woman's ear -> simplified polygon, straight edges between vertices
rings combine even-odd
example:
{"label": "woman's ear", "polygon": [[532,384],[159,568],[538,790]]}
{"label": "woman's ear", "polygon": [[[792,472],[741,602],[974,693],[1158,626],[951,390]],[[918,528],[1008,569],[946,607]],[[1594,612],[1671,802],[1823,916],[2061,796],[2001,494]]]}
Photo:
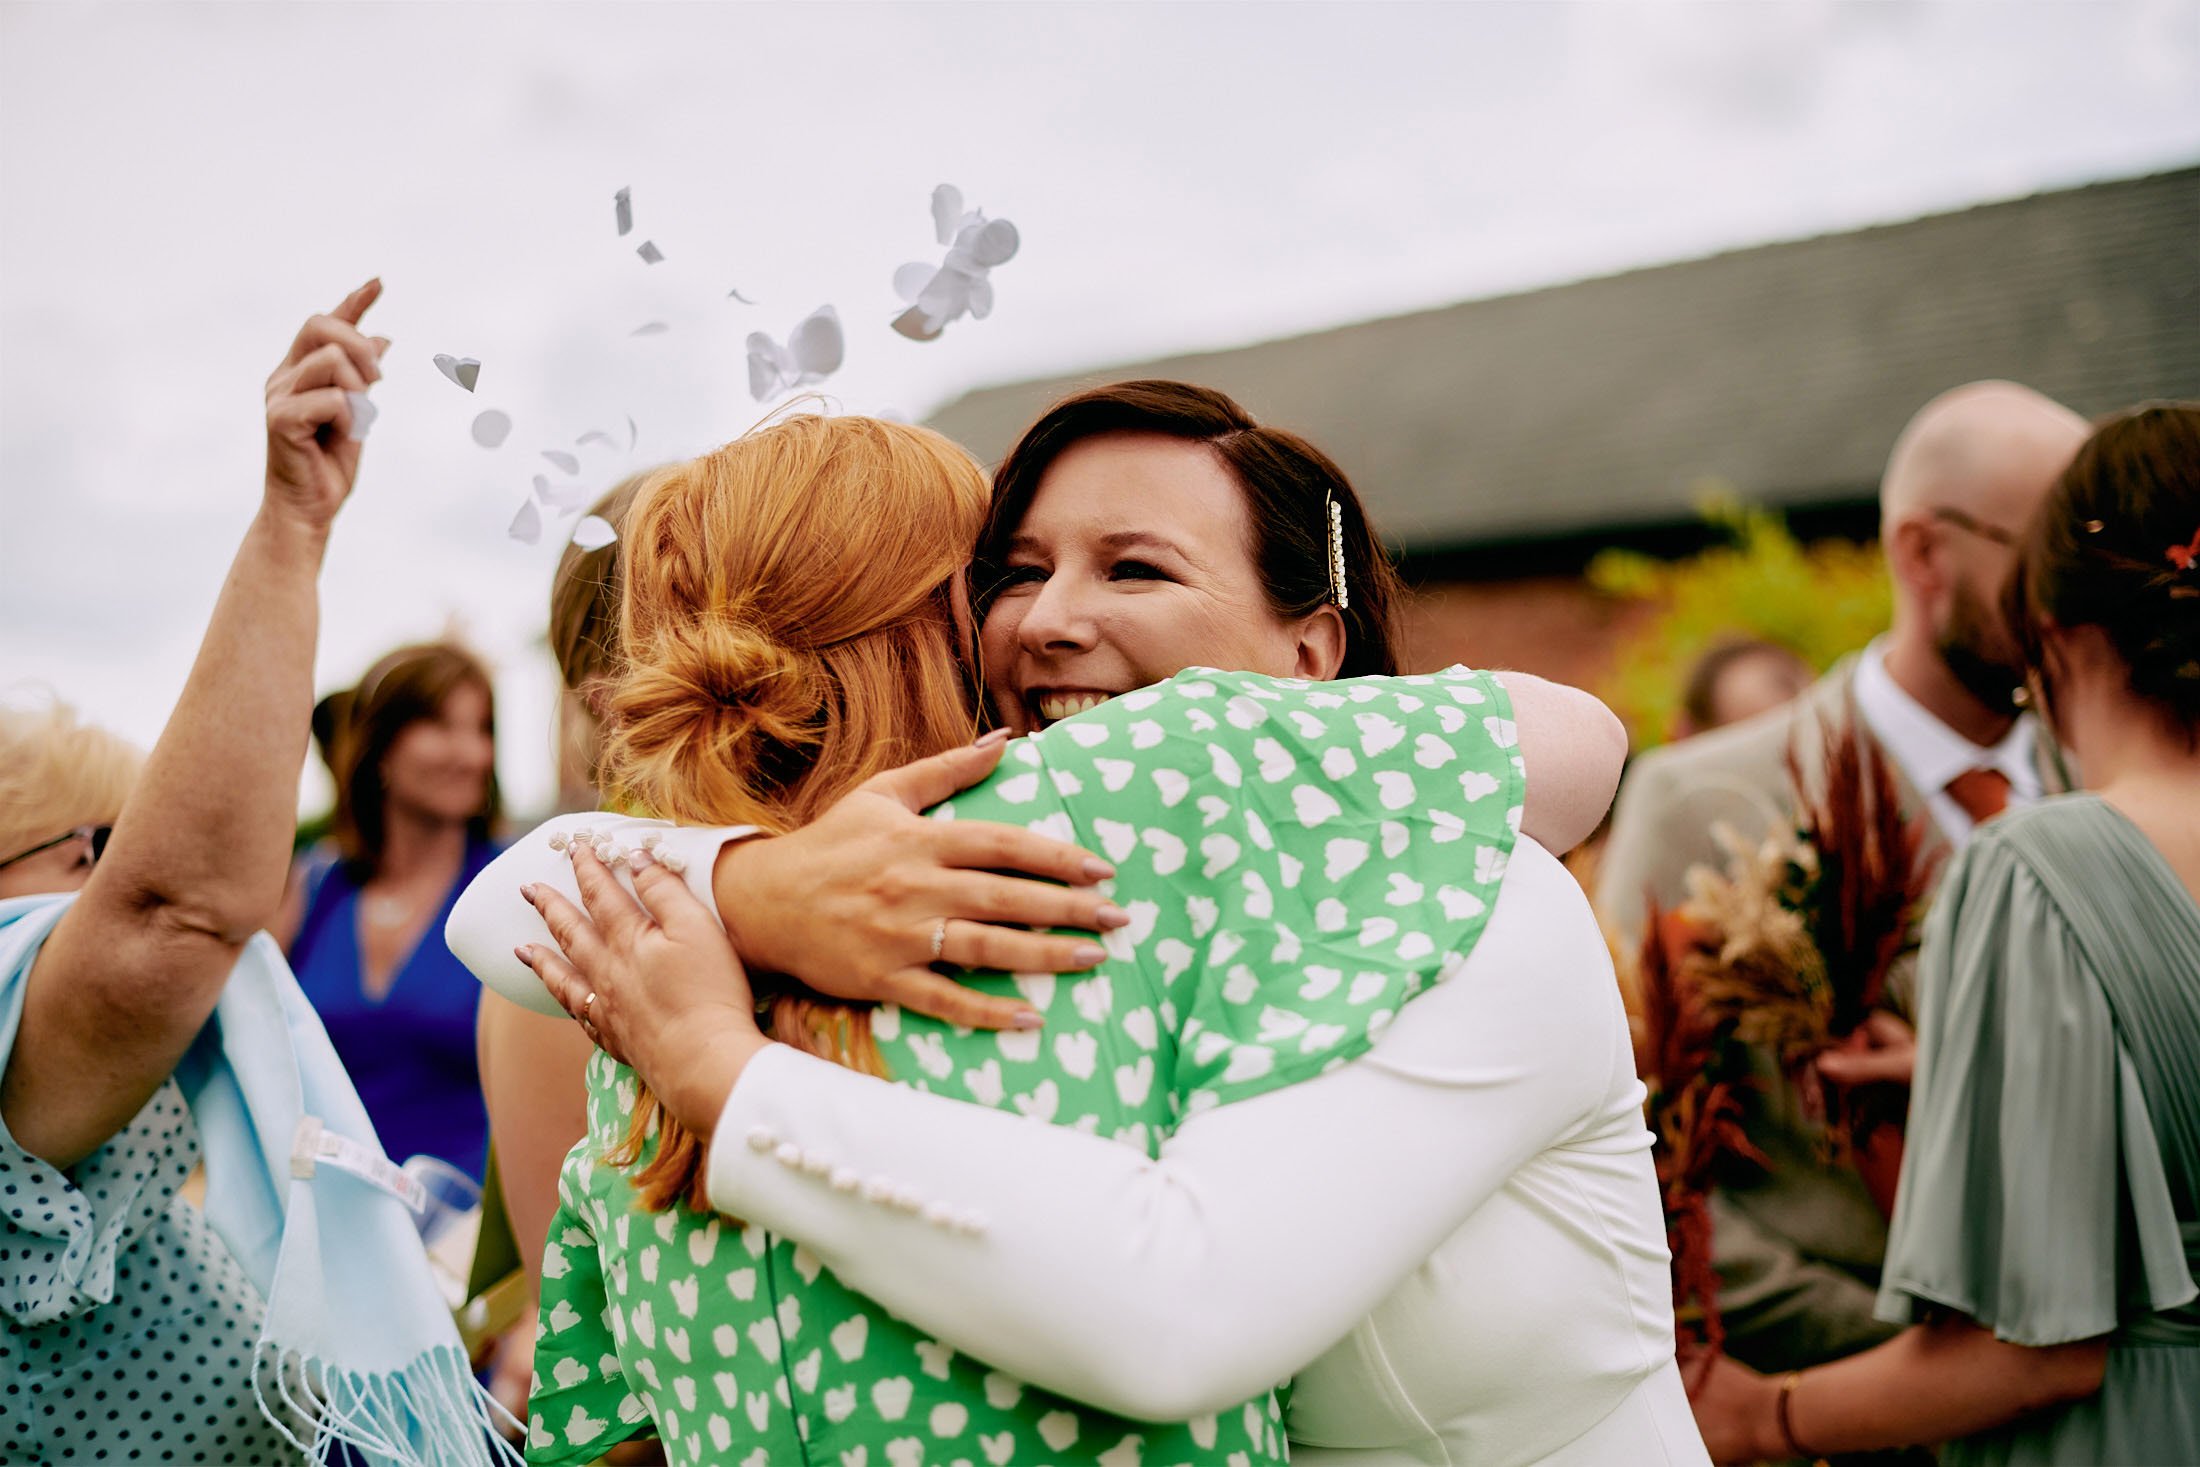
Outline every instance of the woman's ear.
{"label": "woman's ear", "polygon": [[1299,623],[1293,676],[1314,681],[1326,681],[1335,678],[1344,660],[1348,634],[1342,616],[1334,605],[1324,605]]}

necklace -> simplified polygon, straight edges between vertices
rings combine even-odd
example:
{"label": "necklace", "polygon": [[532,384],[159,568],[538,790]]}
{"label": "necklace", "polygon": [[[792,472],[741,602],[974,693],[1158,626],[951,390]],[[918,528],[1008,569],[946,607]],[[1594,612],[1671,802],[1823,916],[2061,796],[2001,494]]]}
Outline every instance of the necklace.
{"label": "necklace", "polygon": [[398,928],[407,924],[414,915],[414,903],[402,897],[366,896],[363,901],[364,916],[369,926],[384,930]]}

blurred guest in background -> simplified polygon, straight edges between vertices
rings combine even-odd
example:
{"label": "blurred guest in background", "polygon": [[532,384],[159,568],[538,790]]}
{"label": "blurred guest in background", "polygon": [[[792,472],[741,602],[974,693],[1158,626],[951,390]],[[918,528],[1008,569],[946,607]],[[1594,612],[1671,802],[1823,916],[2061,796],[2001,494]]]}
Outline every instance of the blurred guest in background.
{"label": "blurred guest in background", "polygon": [[2006,816],[1969,844],[1948,875],[1926,935],[1908,1145],[1878,1306],[1885,1318],[1913,1325],[1890,1342],[1855,1358],[1772,1381],[1725,1362],[1715,1366],[1696,1405],[1713,1451],[1727,1461],[1848,1451],[1955,1438],[1940,1457],[1950,1467],[2200,1463],[2200,1080],[2192,1061],[2200,1051],[2200,405],[2149,407],[2109,422],[2087,441],[2024,540],[2008,600],[2046,720],[2082,764],[2088,790]]}
{"label": "blurred guest in background", "polygon": [[[1642,756],[1623,783],[1598,876],[1597,906],[1630,947],[1640,938],[1648,896],[1667,909],[1682,900],[1689,868],[1724,863],[1713,825],[1728,823],[1750,838],[1792,823],[1795,800],[1786,761],[1792,739],[1815,747],[1817,725],[1846,729],[1888,758],[1908,818],[1923,822],[1928,855],[1962,845],[1981,820],[2068,786],[2053,750],[2015,703],[2023,662],[1998,606],[2018,535],[2087,434],[2082,418],[2035,392],[2004,381],[1956,387],[1930,402],[1908,424],[1892,450],[1881,485],[1883,547],[1893,584],[1895,614],[1889,633],[1827,673],[1790,705]],[[1887,1223],[1854,1167],[1824,1161],[1821,1134],[1800,1092],[1768,1057],[1744,1124],[1770,1165],[1730,1175],[1712,1198],[1715,1250],[1729,1351],[1760,1369],[1791,1369],[1855,1352],[1892,1333],[1872,1312]],[[1907,1012],[1912,971],[1905,962],[1889,982],[1889,1003]]]}
{"label": "blurred guest in background", "polygon": [[1690,670],[1683,693],[1681,724],[1674,735],[1680,739],[1721,728],[1786,705],[1809,687],[1814,678],[1810,667],[1800,656],[1780,644],[1763,639],[1739,638],[1718,642],[1700,656]]}
{"label": "blurred guest in background", "polygon": [[496,853],[489,836],[497,814],[491,681],[487,670],[472,654],[445,642],[399,648],[379,660],[359,683],[337,740],[336,852],[307,861],[295,884],[296,924],[286,944],[293,968],[356,1084],[387,1152],[397,1159],[430,1154],[481,1180],[488,1135],[474,1043],[478,987],[442,942],[442,924],[457,893]]}

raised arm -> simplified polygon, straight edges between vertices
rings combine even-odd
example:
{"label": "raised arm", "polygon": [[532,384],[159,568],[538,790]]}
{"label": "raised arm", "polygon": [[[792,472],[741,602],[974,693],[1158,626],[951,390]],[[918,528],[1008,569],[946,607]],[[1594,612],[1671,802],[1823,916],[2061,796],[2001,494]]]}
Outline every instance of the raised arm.
{"label": "raised arm", "polygon": [[[1611,969],[1577,886],[1548,853],[1523,842],[1488,927],[1465,970],[1405,1007],[1370,1054],[1323,1077],[1192,1116],[1154,1159],[1114,1142],[880,1081],[761,1040],[737,1000],[710,1009],[683,1002],[678,987],[722,994],[740,985],[739,973],[644,957],[653,982],[617,988],[651,1010],[595,1008],[615,1055],[629,1035],[653,1049],[626,1055],[683,1123],[711,1136],[711,1201],[722,1210],[801,1240],[846,1282],[958,1349],[1042,1386],[1127,1416],[1179,1421],[1237,1402],[1309,1363],[1387,1295],[1527,1159],[1577,1129],[1632,1066]],[[619,946],[649,929],[649,943],[682,944],[693,917],[668,879],[645,870],[640,883],[657,923],[604,921],[600,939],[551,903],[557,934],[594,974]],[[560,991],[583,981],[553,953],[530,957]]]}
{"label": "raised arm", "polygon": [[327,315],[309,319],[266,384],[268,452],[263,501],[237,552],[184,690],[126,805],[102,860],[44,945],[28,978],[21,1027],[0,1088],[0,1114],[21,1147],[63,1168],[96,1150],[144,1106],[205,1023],[241,948],[277,911],[288,865],[298,772],[306,749],[318,615],[317,580],[331,523],[353,486],[361,453],[349,399],[376,381],[386,340],[362,335],[357,323],[381,291],[371,280]]}

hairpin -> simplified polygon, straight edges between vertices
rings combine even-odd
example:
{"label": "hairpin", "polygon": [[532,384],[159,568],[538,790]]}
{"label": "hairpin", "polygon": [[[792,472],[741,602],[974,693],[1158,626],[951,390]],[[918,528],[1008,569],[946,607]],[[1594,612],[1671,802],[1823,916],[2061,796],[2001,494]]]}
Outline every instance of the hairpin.
{"label": "hairpin", "polygon": [[1325,493],[1329,525],[1329,570],[1332,599],[1339,610],[1349,608],[1349,594],[1347,581],[1342,507],[1332,494]]}

